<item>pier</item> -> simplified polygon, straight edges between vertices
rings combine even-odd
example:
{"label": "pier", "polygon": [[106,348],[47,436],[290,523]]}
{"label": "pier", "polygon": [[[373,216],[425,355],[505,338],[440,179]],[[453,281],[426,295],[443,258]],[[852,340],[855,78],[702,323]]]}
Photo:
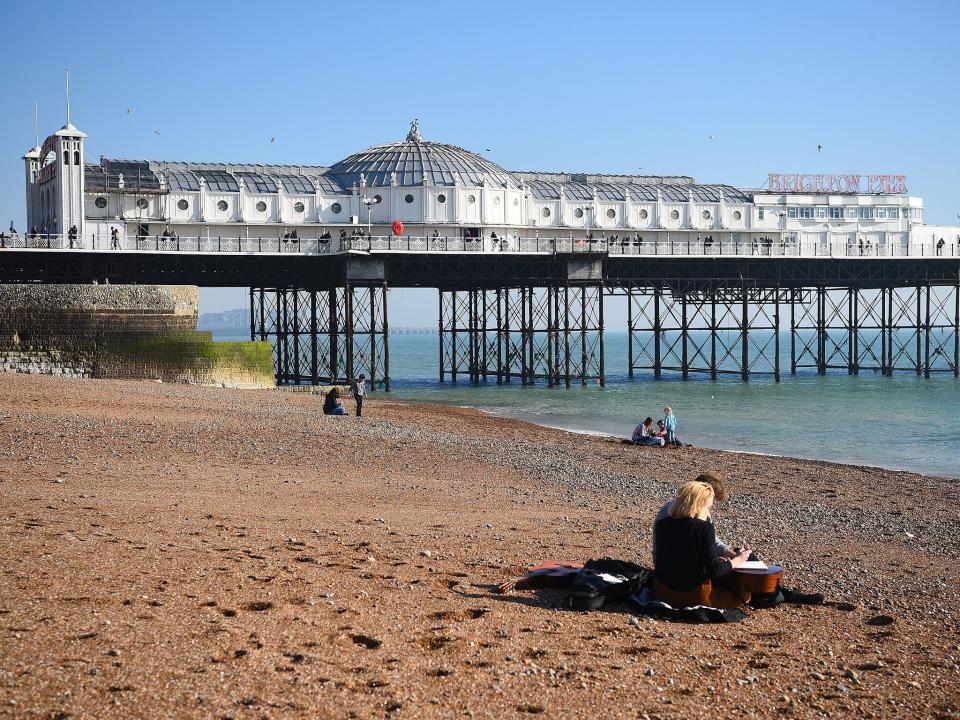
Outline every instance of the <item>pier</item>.
{"label": "pier", "polygon": [[439,306],[438,353],[441,381],[544,383],[551,386],[604,382],[604,299],[625,295],[628,309],[628,374],[751,378],[801,372],[908,372],[928,377],[937,372],[957,376],[960,365],[960,255],[936,253],[936,246],[876,247],[871,255],[860,255],[860,247],[801,246],[778,242],[765,247],[747,243],[650,243],[646,247],[612,240],[519,238],[492,251],[458,237],[363,237],[325,243],[259,238],[178,238],[177,245],[161,237],[127,239],[118,249],[107,249],[53,236],[4,241],[0,254],[0,282],[184,284],[250,288],[250,338],[272,342],[278,384],[327,383],[365,374],[374,384],[390,388],[388,305],[391,287],[436,288]]}

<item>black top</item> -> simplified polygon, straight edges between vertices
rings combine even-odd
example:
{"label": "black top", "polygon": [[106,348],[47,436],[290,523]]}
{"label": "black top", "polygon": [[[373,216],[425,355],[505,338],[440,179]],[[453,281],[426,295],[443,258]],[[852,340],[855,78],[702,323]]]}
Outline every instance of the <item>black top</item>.
{"label": "black top", "polygon": [[655,543],[654,572],[657,579],[672,590],[683,592],[691,590],[702,584],[708,578],[713,579],[732,571],[731,563],[716,557],[715,532],[712,523],[694,518],[680,518],[668,517],[657,521],[654,527]]}
{"label": "black top", "polygon": [[323,414],[331,414],[338,404],[338,396],[331,390],[326,394],[323,409]]}

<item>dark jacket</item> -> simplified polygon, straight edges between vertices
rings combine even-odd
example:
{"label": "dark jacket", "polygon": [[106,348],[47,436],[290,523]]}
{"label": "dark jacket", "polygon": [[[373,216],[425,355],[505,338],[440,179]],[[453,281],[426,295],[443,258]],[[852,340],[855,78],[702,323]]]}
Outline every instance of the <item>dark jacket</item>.
{"label": "dark jacket", "polygon": [[717,557],[715,532],[712,523],[694,518],[681,518],[667,517],[656,522],[654,529],[655,542],[654,573],[656,578],[670,589],[680,592],[692,590],[708,579],[714,579],[732,571],[731,563]]}

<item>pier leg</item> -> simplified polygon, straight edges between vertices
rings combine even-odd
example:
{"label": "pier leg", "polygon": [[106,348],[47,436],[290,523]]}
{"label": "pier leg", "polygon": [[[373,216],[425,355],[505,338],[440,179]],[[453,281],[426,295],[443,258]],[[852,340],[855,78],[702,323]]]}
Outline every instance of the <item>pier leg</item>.
{"label": "pier leg", "polygon": [[717,358],[717,334],[719,330],[717,323],[716,308],[717,310],[717,294],[718,290],[715,285],[711,285],[710,290],[711,315],[710,324],[711,351],[710,366],[711,380],[717,380],[718,375]]}
{"label": "pier leg", "polygon": [[685,292],[681,297],[681,337],[682,353],[681,364],[682,378],[685,380],[689,379],[689,368],[688,345],[689,334],[687,308],[687,295]]}
{"label": "pier leg", "polygon": [[318,356],[318,347],[319,337],[317,317],[317,290],[310,290],[310,331],[311,335],[310,352],[310,378],[311,384],[316,385],[319,381]]}
{"label": "pier leg", "polygon": [[742,341],[741,374],[742,380],[746,383],[749,379],[750,372],[749,343],[749,301],[746,282],[741,283],[741,337]]}
{"label": "pier leg", "polygon": [[571,332],[570,321],[570,286],[568,282],[563,288],[564,298],[564,328],[563,332],[564,338],[564,367],[565,385],[568,389],[571,385],[571,357],[570,336]]}
{"label": "pier leg", "polygon": [[653,320],[654,342],[654,374],[656,378],[660,378],[662,373],[661,352],[662,319],[661,315],[662,293],[662,285],[657,285],[654,289],[654,316]]}
{"label": "pier leg", "polygon": [[632,286],[627,289],[628,334],[628,377],[632,379],[634,376],[635,361],[634,354],[634,290]]}
{"label": "pier leg", "polygon": [[926,302],[926,309],[924,327],[925,342],[924,343],[924,377],[929,380],[931,372],[930,357],[931,333],[931,287],[928,281],[925,288]]}
{"label": "pier leg", "polygon": [[953,362],[953,373],[955,378],[960,377],[960,276],[954,288],[954,339]]}
{"label": "pier leg", "polygon": [[775,289],[774,302],[774,376],[776,382],[780,382],[781,378],[780,363],[780,289],[778,285]]}
{"label": "pier leg", "polygon": [[919,283],[916,287],[916,313],[915,317],[916,321],[915,327],[916,331],[916,345],[915,370],[918,377],[922,374],[922,351],[923,327],[921,307],[922,299],[922,287]]}
{"label": "pier leg", "polygon": [[825,327],[826,305],[826,292],[824,286],[817,287],[818,308],[817,317],[817,333],[818,337],[817,360],[818,373],[821,375],[826,375],[826,331]]}
{"label": "pier leg", "polygon": [[887,350],[888,346],[887,309],[887,295],[888,289],[884,287],[880,289],[881,333],[881,374],[885,376],[888,375],[888,359]]}

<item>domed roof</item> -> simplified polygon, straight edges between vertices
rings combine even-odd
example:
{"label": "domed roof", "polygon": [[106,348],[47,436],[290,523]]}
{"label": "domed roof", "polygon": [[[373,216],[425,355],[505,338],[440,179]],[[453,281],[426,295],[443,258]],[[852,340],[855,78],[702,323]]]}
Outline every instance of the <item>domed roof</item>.
{"label": "domed roof", "polygon": [[329,168],[326,174],[332,176],[346,188],[362,184],[361,174],[367,186],[376,187],[391,186],[391,174],[396,172],[396,183],[401,186],[419,186],[426,182],[436,186],[451,186],[455,184],[471,187],[480,186],[482,181],[493,187],[518,187],[518,182],[509,172],[498,165],[476,154],[459,147],[424,140],[420,134],[417,121],[413,120],[409,134],[404,141],[375,146],[341,160]]}

